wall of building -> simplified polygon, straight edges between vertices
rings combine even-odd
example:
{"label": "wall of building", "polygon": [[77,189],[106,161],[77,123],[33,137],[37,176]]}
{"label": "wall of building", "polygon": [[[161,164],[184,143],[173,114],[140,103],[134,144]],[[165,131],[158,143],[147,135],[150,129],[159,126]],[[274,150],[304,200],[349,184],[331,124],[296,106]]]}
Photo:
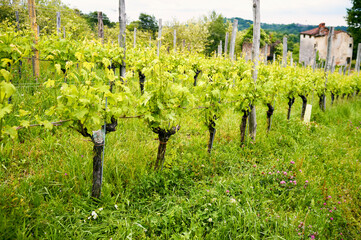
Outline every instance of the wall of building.
{"label": "wall of building", "polygon": [[309,62],[311,58],[311,62],[314,57],[315,38],[316,37],[308,35],[302,34],[300,36],[300,46],[299,59],[299,63],[303,63],[303,62],[307,64],[313,64],[311,63]]}
{"label": "wall of building", "polygon": [[[252,56],[252,43],[244,43],[242,46],[242,56],[247,60],[251,60]],[[265,46],[260,49],[260,59],[262,60],[264,59],[265,51]],[[268,49],[267,54],[268,58],[270,56],[271,48],[270,44],[269,46],[268,44]]]}
{"label": "wall of building", "polygon": [[336,65],[343,65],[347,62],[347,58],[352,59],[353,39],[348,34],[344,32],[341,32],[334,35],[332,46],[332,56],[335,56],[335,59]]}
{"label": "wall of building", "polygon": [[[304,62],[307,64],[313,64],[314,53],[314,48],[316,48],[318,52],[319,57],[324,60],[326,59],[327,55],[327,36],[321,36],[317,37],[301,34],[300,39],[300,46],[299,61],[300,63]],[[343,32],[339,32],[334,35],[332,43],[332,49],[331,56],[335,56],[335,65],[343,65],[347,62],[347,58],[352,59],[353,40],[347,33]]]}

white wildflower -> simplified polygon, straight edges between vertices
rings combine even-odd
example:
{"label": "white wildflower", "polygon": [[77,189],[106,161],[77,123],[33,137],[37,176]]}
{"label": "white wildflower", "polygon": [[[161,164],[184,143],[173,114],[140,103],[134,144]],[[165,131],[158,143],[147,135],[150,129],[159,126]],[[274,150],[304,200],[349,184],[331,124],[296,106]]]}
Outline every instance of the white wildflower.
{"label": "white wildflower", "polygon": [[98,216],[96,212],[94,211],[93,210],[91,214],[93,217],[93,219],[96,219]]}
{"label": "white wildflower", "polygon": [[230,200],[231,203],[236,203],[238,201],[236,199],[232,198]]}

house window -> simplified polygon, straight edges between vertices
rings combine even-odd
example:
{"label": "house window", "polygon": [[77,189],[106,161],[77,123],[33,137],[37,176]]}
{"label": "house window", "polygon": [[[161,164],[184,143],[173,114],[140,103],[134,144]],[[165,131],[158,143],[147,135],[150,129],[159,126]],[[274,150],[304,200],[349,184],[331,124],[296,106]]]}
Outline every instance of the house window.
{"label": "house window", "polygon": [[351,44],[350,42],[349,47],[352,48],[352,43]]}
{"label": "house window", "polygon": [[351,57],[347,57],[346,60],[347,64],[350,64],[351,59],[349,58]]}

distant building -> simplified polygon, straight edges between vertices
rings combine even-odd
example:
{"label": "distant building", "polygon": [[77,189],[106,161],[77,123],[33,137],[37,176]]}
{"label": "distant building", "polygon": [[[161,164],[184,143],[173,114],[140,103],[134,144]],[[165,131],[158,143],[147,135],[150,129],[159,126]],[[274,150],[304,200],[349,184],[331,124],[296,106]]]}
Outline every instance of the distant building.
{"label": "distant building", "polygon": [[[252,59],[252,43],[244,42],[242,46],[242,54],[243,56],[247,61]],[[269,58],[273,52],[271,46],[272,45],[267,45],[267,57],[269,61]],[[264,47],[260,48],[260,58],[263,59],[265,54],[266,46],[262,46]]]}
{"label": "distant building", "polygon": [[[317,50],[320,58],[325,60],[327,55],[327,38],[329,31],[329,29],[325,27],[325,23],[321,23],[318,27],[310,30],[306,31],[300,33],[300,41],[299,62],[307,64],[313,64],[314,58],[314,50]],[[334,31],[334,34],[332,42],[331,59],[334,55],[336,65],[342,65],[350,63],[352,56],[353,43],[353,39],[347,32],[343,31]]]}

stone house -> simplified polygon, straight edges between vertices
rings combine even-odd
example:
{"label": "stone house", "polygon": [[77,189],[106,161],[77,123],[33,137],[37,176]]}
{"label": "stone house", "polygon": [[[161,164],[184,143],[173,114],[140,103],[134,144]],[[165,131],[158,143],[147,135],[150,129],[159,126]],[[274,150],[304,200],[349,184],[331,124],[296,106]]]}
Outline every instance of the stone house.
{"label": "stone house", "polygon": [[[247,61],[252,59],[252,43],[244,42],[242,46],[242,51],[243,59],[244,57]],[[266,48],[266,46],[262,46],[264,47],[260,48],[260,59],[262,59],[263,61],[264,57]],[[270,45],[267,45],[267,57],[269,61],[269,58],[273,52],[272,53],[272,49]]]}
{"label": "stone house", "polygon": [[[307,64],[313,64],[315,58],[314,53],[315,49],[317,50],[320,58],[321,59],[325,60],[327,55],[327,38],[329,30],[326,26],[325,28],[325,23],[321,23],[318,27],[310,30],[306,31],[300,33],[300,43],[299,62]],[[332,44],[331,57],[334,56],[336,65],[342,65],[349,64],[352,58],[353,43],[353,39],[347,32],[343,31],[334,31],[334,35],[333,37]]]}

